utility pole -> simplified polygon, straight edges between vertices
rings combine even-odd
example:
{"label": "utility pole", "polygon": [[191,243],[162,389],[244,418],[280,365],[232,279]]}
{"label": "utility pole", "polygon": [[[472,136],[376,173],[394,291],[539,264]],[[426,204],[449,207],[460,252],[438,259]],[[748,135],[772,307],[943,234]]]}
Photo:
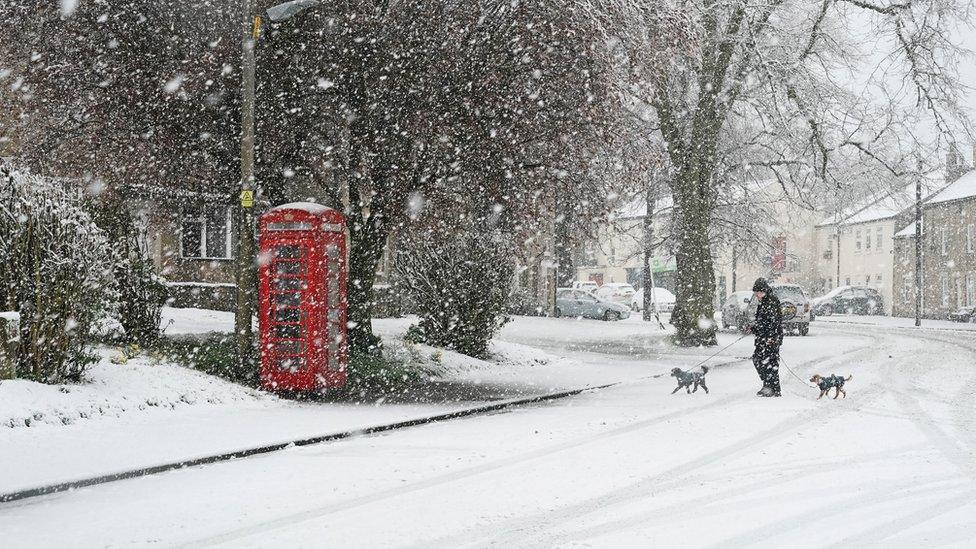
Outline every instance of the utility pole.
{"label": "utility pole", "polygon": [[836,233],[837,252],[836,275],[836,283],[835,287],[838,287],[842,285],[841,280],[841,221],[839,213],[837,218]]}
{"label": "utility pole", "polygon": [[915,327],[921,327],[922,301],[922,252],[923,248],[922,243],[923,234],[922,219],[922,186],[921,182],[922,166],[921,156],[917,160],[916,189],[915,216],[915,311]]}
{"label": "utility pole", "polygon": [[238,375],[252,370],[254,355],[252,320],[254,315],[254,291],[256,287],[255,258],[255,236],[253,208],[254,204],[255,182],[254,174],[255,158],[255,45],[260,33],[261,18],[254,14],[253,0],[245,0],[244,32],[242,46],[243,59],[242,82],[241,183],[238,235],[235,326],[236,354]]}

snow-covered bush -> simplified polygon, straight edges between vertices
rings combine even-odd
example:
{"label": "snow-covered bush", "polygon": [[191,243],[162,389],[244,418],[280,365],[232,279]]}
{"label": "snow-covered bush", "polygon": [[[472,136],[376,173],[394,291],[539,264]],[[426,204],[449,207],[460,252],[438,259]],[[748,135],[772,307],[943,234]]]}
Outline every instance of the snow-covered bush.
{"label": "snow-covered bush", "polygon": [[0,164],[0,308],[20,312],[21,330],[17,375],[51,383],[79,379],[85,368],[97,359],[90,350],[95,323],[104,316],[114,297],[110,250],[104,232],[97,227],[81,206],[82,193],[63,184]]}
{"label": "snow-covered bush", "polygon": [[111,245],[113,275],[118,284],[119,300],[113,312],[124,332],[123,337],[126,342],[150,345],[159,338],[162,307],[167,297],[165,282],[156,272],[149,257],[144,240],[140,236],[139,226],[129,206],[118,192],[110,196],[99,196],[90,207],[96,224],[104,231]]}
{"label": "snow-covered bush", "polygon": [[420,317],[418,325],[410,330],[410,336],[415,340],[435,346],[449,348],[473,357],[484,358],[488,355],[488,343],[505,321],[503,311],[510,293],[514,270],[511,249],[498,232],[481,230],[473,224],[462,228],[417,230],[404,239],[404,249],[398,253],[395,266],[398,285],[406,290]]}

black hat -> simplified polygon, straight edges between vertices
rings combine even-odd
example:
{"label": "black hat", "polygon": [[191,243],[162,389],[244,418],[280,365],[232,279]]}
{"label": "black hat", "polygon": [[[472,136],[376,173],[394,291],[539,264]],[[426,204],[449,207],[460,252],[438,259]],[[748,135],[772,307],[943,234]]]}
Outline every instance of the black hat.
{"label": "black hat", "polygon": [[771,287],[765,278],[759,277],[755,282],[752,289],[753,292],[763,292],[767,293],[771,291]]}

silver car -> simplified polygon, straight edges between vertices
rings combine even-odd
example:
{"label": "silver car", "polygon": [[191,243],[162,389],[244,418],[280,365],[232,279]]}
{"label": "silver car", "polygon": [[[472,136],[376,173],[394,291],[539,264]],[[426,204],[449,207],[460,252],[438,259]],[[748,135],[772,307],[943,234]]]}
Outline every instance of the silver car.
{"label": "silver car", "polygon": [[754,293],[750,291],[738,291],[729,295],[724,302],[721,310],[722,314],[722,323],[724,328],[737,327],[741,327],[748,321],[748,309]]}
{"label": "silver car", "polygon": [[[811,318],[811,305],[800,285],[792,284],[786,284],[779,283],[770,285],[774,294],[780,300],[782,315],[782,324],[785,332],[796,332],[803,336],[808,335]],[[746,326],[751,326],[754,322],[758,302],[750,302],[747,314]]]}
{"label": "silver car", "polygon": [[601,319],[609,321],[625,319],[630,316],[629,307],[621,304],[601,299],[586,291],[569,288],[561,288],[557,290],[555,316],[579,317]]}

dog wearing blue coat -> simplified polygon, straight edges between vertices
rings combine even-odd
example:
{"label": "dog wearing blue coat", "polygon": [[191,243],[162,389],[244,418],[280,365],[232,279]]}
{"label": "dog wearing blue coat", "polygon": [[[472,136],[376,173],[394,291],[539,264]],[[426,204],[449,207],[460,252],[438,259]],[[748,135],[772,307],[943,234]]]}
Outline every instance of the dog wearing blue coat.
{"label": "dog wearing blue coat", "polygon": [[828,393],[831,388],[835,388],[835,394],[834,399],[839,398],[837,397],[842,393],[846,399],[846,392],[843,388],[844,384],[852,379],[852,375],[845,378],[841,376],[831,375],[826,377],[816,374],[809,380],[820,388],[821,392],[818,398],[818,400]]}

